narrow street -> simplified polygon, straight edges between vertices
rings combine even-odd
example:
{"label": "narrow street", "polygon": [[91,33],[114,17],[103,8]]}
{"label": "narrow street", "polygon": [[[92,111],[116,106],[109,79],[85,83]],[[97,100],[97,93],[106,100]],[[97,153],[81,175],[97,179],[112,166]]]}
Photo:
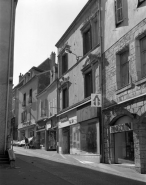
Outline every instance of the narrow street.
{"label": "narrow street", "polygon": [[68,155],[62,155],[58,154],[54,151],[52,152],[41,150],[37,150],[25,149],[22,147],[13,147],[16,155],[16,160],[15,169],[11,169],[7,167],[0,168],[0,185],[21,185],[25,184],[30,185],[44,185],[48,184],[53,185],[67,185],[71,184],[76,185],[112,185],[116,184],[121,185],[126,185],[130,184],[135,185],[144,185],[146,181],[146,176],[138,173],[132,169],[128,168],[114,166],[103,164],[92,164],[85,161],[80,161]]}

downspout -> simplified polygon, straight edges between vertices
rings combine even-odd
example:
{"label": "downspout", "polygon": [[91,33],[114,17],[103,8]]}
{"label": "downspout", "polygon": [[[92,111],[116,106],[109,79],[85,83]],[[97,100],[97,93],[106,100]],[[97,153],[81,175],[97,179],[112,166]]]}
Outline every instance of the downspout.
{"label": "downspout", "polygon": [[99,0],[99,26],[100,36],[100,40],[101,58],[100,73],[100,83],[101,97],[102,101],[101,99],[101,108],[100,117],[101,115],[100,120],[101,122],[100,127],[101,125],[100,130],[100,138],[101,154],[101,161],[103,164],[104,160],[104,129],[103,122],[104,124],[102,112],[103,112],[103,99],[104,101],[103,96],[103,73],[102,75],[103,69],[103,47],[102,40],[103,42],[102,33],[102,21],[101,12],[102,14],[101,0]]}
{"label": "downspout", "polygon": [[10,84],[9,86],[10,80],[10,69],[12,49],[12,43],[13,45],[12,41],[14,41],[13,38],[13,26],[14,20],[13,22],[14,18],[14,2],[15,1],[11,0],[11,12],[10,16],[11,14],[10,19],[10,29],[9,44],[9,51],[8,56],[9,54],[8,61],[8,67],[7,82],[7,95],[6,110],[6,118],[5,133],[5,141],[4,152],[6,151],[7,147],[7,138],[8,140],[7,136],[8,137],[7,133],[8,135],[7,131],[8,133],[8,123],[9,117],[8,119],[9,113],[9,104],[10,98],[9,100],[10,96],[9,98],[10,94],[9,95],[10,88]]}

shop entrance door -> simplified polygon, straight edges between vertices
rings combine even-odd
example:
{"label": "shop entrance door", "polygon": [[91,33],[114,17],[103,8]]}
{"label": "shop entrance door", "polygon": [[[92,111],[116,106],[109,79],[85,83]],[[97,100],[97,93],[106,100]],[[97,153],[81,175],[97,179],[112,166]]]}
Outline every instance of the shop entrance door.
{"label": "shop entrance door", "polygon": [[69,154],[70,152],[70,134],[69,129],[67,130],[65,130],[63,134],[63,154]]}
{"label": "shop entrance door", "polygon": [[115,135],[115,163],[134,163],[134,148],[133,135],[133,131],[127,131],[129,132],[125,132],[117,133]]}

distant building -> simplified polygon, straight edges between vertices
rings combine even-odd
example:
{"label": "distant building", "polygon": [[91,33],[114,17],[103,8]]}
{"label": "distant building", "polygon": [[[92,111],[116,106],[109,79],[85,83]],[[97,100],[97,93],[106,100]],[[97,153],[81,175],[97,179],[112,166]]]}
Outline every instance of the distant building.
{"label": "distant building", "polygon": [[58,79],[57,81],[58,73],[58,68],[56,63],[55,62],[55,53],[52,53],[50,57],[53,65],[51,69],[48,74],[49,78],[50,78],[50,82],[46,88],[42,91],[37,94],[37,111],[36,138],[37,139],[39,148],[43,148],[46,150],[56,150],[57,148],[57,120],[56,116],[57,112],[57,87]]}
{"label": "distant building", "polygon": [[100,40],[99,33],[100,35],[99,18],[99,2],[95,0],[89,0],[63,35],[57,43],[56,46],[58,49],[58,66],[59,70],[58,75],[58,109],[57,118],[58,116],[59,141],[58,145],[59,149],[59,153],[76,155],[76,158],[88,159],[88,161],[94,161],[98,163],[100,162],[101,155],[100,146],[100,108],[95,107],[91,107],[91,93],[100,93],[100,54],[101,56],[100,49]]}
{"label": "distant building", "polygon": [[17,3],[17,0],[0,0],[0,154],[4,154],[6,150],[8,150],[11,146],[10,147],[11,141],[11,112],[12,102],[11,100],[12,96],[13,76],[13,61],[14,41],[14,37],[15,17],[15,11]]}
{"label": "distant building", "polygon": [[24,135],[25,136],[28,138],[32,138],[30,137],[36,136],[36,132],[37,112],[37,97],[36,99],[37,94],[44,90],[50,83],[50,81],[49,72],[52,66],[51,59],[47,58],[49,59],[47,59],[37,67],[32,67],[25,75],[21,75],[20,83],[24,83],[18,89],[18,100],[19,104],[18,113],[18,139],[20,140],[24,139]]}

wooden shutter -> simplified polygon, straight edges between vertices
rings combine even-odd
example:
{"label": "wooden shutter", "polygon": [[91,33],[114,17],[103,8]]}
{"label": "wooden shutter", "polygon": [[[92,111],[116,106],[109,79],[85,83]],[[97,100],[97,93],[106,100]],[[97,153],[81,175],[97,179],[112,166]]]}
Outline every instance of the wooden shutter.
{"label": "wooden shutter", "polygon": [[48,116],[48,101],[49,100],[45,99],[45,116]]}
{"label": "wooden shutter", "polygon": [[48,117],[50,117],[50,101],[48,104]]}

